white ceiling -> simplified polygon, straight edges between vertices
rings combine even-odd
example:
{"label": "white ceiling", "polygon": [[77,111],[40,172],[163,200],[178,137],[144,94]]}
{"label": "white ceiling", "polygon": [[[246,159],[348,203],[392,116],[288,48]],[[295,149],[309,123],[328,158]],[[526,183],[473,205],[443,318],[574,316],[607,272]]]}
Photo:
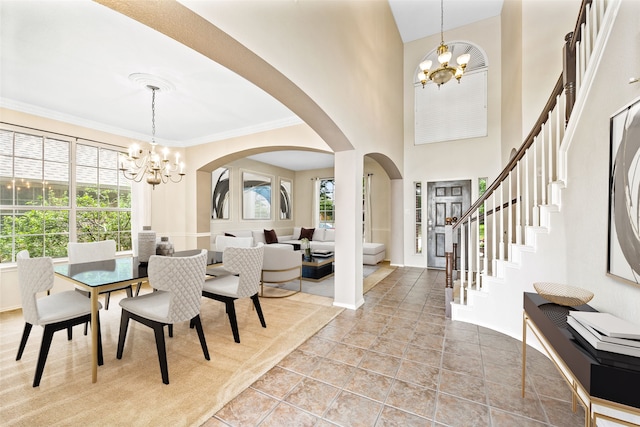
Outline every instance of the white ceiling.
{"label": "white ceiling", "polygon": [[[131,73],[149,73],[167,80],[176,89],[159,92],[156,96],[156,139],[160,144],[172,147],[195,145],[299,123],[300,119],[275,99],[241,77],[196,52],[145,26],[104,6],[88,0],[63,1],[59,0],[38,1],[0,0],[0,106],[141,140],[149,140],[151,132],[151,91],[128,78]],[[389,0],[402,37],[405,42],[440,32],[440,2],[436,0]],[[467,24],[500,13],[503,0],[445,0],[445,29]],[[308,168],[333,167],[333,155],[299,152],[265,153],[251,158],[297,171],[306,164]]]}
{"label": "white ceiling", "polygon": [[[444,32],[451,29],[456,28],[489,18],[500,14],[504,0],[445,0],[441,7],[441,0],[388,0],[403,42],[405,43],[439,33],[441,28],[441,11],[443,12],[442,16]],[[446,42],[446,33],[444,37]]]}

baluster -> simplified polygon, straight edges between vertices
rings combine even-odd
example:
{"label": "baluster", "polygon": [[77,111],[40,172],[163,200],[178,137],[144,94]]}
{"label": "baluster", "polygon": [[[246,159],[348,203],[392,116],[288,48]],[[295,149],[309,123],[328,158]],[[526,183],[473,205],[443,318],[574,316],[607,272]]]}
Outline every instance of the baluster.
{"label": "baluster", "polygon": [[530,215],[531,206],[530,201],[530,175],[529,158],[530,148],[526,152],[524,157],[525,161],[525,171],[524,175],[525,179],[525,204],[524,208],[525,214],[525,226],[531,226]]}
{"label": "baluster", "polygon": [[[487,216],[488,204],[486,200],[483,202],[484,210],[483,217],[484,215],[484,244],[482,265],[483,265],[482,271],[486,274],[488,274],[488,248],[487,244],[488,238],[487,227],[488,223],[487,220]],[[483,283],[480,284],[483,285]]]}
{"label": "baluster", "polygon": [[534,227],[540,226],[540,219],[538,213],[538,146],[538,138],[536,135],[533,139],[533,144],[531,144],[531,154],[533,157],[533,169],[531,172],[531,178],[533,181],[533,187],[531,191],[531,195],[533,199],[531,202],[533,209],[531,213],[532,217],[531,219]]}
{"label": "baluster", "polygon": [[585,23],[583,23],[581,27],[582,35],[582,40],[584,40],[585,47],[586,53],[586,63],[588,63],[591,56],[592,50],[592,43],[591,20],[590,7],[591,6],[587,5],[585,13]]}
{"label": "baluster", "polygon": [[473,226],[471,221],[471,217],[469,217],[469,237],[471,240],[471,232],[473,232],[473,251],[474,249],[473,258],[469,258],[469,262],[474,266],[471,270],[470,268],[472,276],[475,272],[475,276],[469,277],[469,289],[475,280],[476,289],[480,289],[480,257],[482,242],[480,242],[480,213],[479,210],[476,214],[476,227],[474,231]]}
{"label": "baluster", "polygon": [[515,165],[516,175],[516,242],[518,245],[522,244],[522,207],[523,205],[521,184],[521,169],[522,159]]}
{"label": "baluster", "polygon": [[576,87],[575,94],[579,93],[582,83],[583,70],[581,66],[582,62],[582,56],[581,43],[578,41],[575,46],[576,73]]}
{"label": "baluster", "polygon": [[[464,291],[466,284],[466,264],[467,250],[465,242],[466,241],[465,230],[465,224],[461,223],[459,228],[460,236],[460,241],[459,245],[460,249],[460,275],[459,280],[460,284],[459,293],[459,304],[465,304]],[[469,222],[471,217],[469,216]]]}
{"label": "baluster", "polygon": [[470,289],[473,283],[474,277],[473,279],[474,272],[477,268],[477,266],[474,266],[474,261],[478,251],[479,251],[479,243],[476,239],[472,238],[472,226],[473,228],[472,216],[469,216],[468,222],[468,226],[467,233],[468,231],[469,253],[469,257],[468,259],[469,263],[468,272],[467,289]]}
{"label": "baluster", "polygon": [[513,211],[512,213],[513,205],[513,195],[512,184],[513,186],[512,178],[513,170],[509,172],[508,179],[508,198],[507,203],[508,207],[508,211],[507,219],[508,217],[507,226],[507,260],[510,261],[512,260],[512,255],[511,255],[513,239]]}
{"label": "baluster", "polygon": [[506,218],[504,214],[504,208],[505,210],[504,203],[504,181],[502,181],[499,186],[500,194],[500,217],[499,221],[500,227],[499,232],[500,238],[499,257],[500,261],[505,259],[505,255],[504,226],[504,222]]}
{"label": "baluster", "polygon": [[[554,181],[553,173],[554,167],[554,130],[557,123],[554,123],[553,110],[548,113],[548,155],[547,153],[548,160],[547,181],[548,185]],[[547,202],[548,204],[552,204],[551,195],[551,189],[549,186],[549,194]],[[557,109],[557,103],[556,106]]]}
{"label": "baluster", "polygon": [[[585,43],[582,40],[579,42],[581,55],[580,56],[580,66],[581,80],[585,80],[584,79],[586,72],[586,60],[587,56],[586,47]],[[584,31],[584,25],[585,24],[581,25],[581,31]]]}
{"label": "baluster", "polygon": [[540,178],[540,188],[541,192],[540,205],[544,205],[547,204],[546,179],[546,148],[547,142],[545,136],[546,132],[545,131],[549,123],[543,123],[541,127],[539,135],[540,139]]}
{"label": "baluster", "polygon": [[[496,191],[491,195],[493,202],[492,226],[492,240],[491,238],[492,255],[491,262],[492,260],[492,267],[496,258],[497,241],[496,236],[497,228],[496,219],[497,215],[496,206],[496,198],[497,200]],[[492,268],[492,274],[495,274],[495,272]]]}

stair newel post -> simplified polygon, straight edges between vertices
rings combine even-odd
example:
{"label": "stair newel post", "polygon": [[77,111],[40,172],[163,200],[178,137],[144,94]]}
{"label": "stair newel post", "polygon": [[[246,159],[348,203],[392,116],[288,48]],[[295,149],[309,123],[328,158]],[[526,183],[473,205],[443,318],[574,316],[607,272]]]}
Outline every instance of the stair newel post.
{"label": "stair newel post", "polygon": [[445,269],[445,317],[451,319],[451,304],[453,301],[453,269],[454,265],[453,232],[453,223],[454,219],[448,216],[445,220],[445,258],[446,262]]}
{"label": "stair newel post", "polygon": [[[466,304],[464,299],[466,283],[468,277],[467,268],[468,270],[467,261],[467,252],[466,241],[464,231],[464,221],[461,227],[459,227],[457,231],[461,234],[460,243],[460,273],[459,304]],[[471,225],[470,220],[471,216],[469,216],[469,222],[468,227],[472,226]]]}
{"label": "stair newel post", "polygon": [[565,127],[568,122],[575,102],[576,93],[576,57],[575,46],[572,42],[574,32],[570,32],[565,37],[565,44],[563,48],[563,82],[566,102],[565,107]]}

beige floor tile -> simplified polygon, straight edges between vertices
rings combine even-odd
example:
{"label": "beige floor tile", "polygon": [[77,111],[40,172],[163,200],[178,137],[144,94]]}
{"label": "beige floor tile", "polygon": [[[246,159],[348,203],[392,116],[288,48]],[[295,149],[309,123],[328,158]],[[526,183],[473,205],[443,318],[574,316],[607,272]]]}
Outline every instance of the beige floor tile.
{"label": "beige floor tile", "polygon": [[393,378],[370,371],[357,368],[350,379],[347,383],[344,388],[352,392],[369,398],[377,401],[384,402],[393,383]]}
{"label": "beige floor tile", "polygon": [[322,416],[338,393],[340,389],[319,381],[310,378],[306,378],[294,388],[291,392],[285,399],[285,401],[299,408],[318,416]]}
{"label": "beige floor tile", "polygon": [[455,397],[441,392],[438,396],[436,413],[435,417],[435,421],[452,427],[483,427],[491,425],[489,409],[488,406]]}
{"label": "beige floor tile", "polygon": [[374,426],[377,420],[379,414],[382,408],[382,403],[374,401],[358,395],[343,390],[338,396],[331,405],[325,416],[326,419],[342,426],[349,427],[367,427]]}
{"label": "beige floor tile", "polygon": [[260,425],[262,427],[281,427],[286,426],[307,427],[311,427],[316,425],[318,418],[310,414],[283,402],[281,402],[265,419]]}

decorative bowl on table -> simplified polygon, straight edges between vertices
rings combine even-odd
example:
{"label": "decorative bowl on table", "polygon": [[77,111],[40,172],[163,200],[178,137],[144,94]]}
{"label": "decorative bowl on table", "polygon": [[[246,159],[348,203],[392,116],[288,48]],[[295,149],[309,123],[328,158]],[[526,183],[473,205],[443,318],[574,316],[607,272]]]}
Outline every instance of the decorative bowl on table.
{"label": "decorative bowl on table", "polygon": [[593,298],[594,294],[586,289],[568,285],[546,282],[536,282],[533,285],[538,294],[547,300],[553,303],[564,306],[578,306],[588,303]]}

